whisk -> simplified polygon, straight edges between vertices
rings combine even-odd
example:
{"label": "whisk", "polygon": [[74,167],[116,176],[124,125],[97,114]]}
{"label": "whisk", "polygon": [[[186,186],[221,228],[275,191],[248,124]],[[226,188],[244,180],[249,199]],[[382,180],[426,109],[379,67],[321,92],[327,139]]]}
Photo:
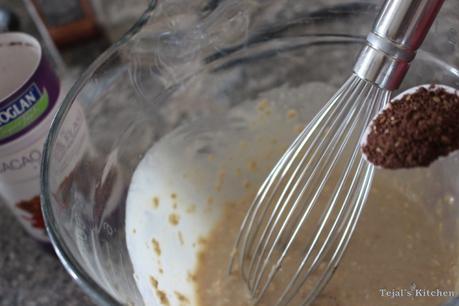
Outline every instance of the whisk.
{"label": "whisk", "polygon": [[263,300],[264,305],[286,305],[290,303],[309,305],[328,281],[336,268],[352,235],[370,190],[374,169],[362,156],[360,149],[360,140],[369,122],[389,100],[392,91],[398,88],[441,7],[445,0],[386,0],[382,7],[371,32],[367,35],[367,41],[358,58],[351,76],[294,141],[272,170],[260,188],[242,224],[229,265],[230,274],[238,266],[256,304]]}

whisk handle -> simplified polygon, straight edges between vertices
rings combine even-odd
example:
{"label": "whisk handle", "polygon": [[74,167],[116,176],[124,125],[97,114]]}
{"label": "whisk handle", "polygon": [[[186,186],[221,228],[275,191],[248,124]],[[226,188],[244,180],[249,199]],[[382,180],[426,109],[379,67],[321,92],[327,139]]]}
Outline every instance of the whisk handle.
{"label": "whisk handle", "polygon": [[439,11],[445,0],[386,0],[381,9],[372,30],[367,37],[367,44],[363,49],[354,67],[354,72],[362,78],[374,83],[380,87],[390,90],[398,88],[408,70],[410,62],[414,59],[417,49],[421,46]]}

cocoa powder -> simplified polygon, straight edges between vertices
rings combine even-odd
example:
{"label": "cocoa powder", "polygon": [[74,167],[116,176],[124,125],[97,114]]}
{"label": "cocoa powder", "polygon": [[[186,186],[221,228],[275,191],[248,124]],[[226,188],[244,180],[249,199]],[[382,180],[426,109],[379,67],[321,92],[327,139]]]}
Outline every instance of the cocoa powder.
{"label": "cocoa powder", "polygon": [[394,101],[375,118],[369,127],[366,139],[362,145],[362,150],[368,161],[377,166],[389,169],[424,167],[428,166],[437,159],[459,149],[459,95],[446,92],[443,88],[432,86],[428,88],[421,87],[413,94],[405,95],[399,100]]}

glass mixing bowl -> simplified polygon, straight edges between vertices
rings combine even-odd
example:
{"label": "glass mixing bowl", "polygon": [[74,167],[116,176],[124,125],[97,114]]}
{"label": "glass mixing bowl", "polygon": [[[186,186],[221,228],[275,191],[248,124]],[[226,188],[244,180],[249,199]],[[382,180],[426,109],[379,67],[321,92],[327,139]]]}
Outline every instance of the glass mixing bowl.
{"label": "glass mixing bowl", "polygon": [[[217,120],[245,101],[255,101],[274,88],[295,88],[307,83],[322,82],[336,89],[347,78],[381,1],[317,0],[313,1],[273,0],[238,1],[234,0],[184,1],[151,1],[145,13],[127,34],[97,59],[80,78],[66,98],[55,119],[45,146],[42,171],[42,193],[44,215],[51,240],[64,266],[85,291],[100,305],[145,305],[135,281],[133,267],[126,245],[126,197],[133,173],[148,149],[172,132],[190,123],[201,123],[199,130],[186,132],[187,142],[195,144],[225,129],[225,122]],[[378,170],[376,176],[387,176],[415,199],[428,203],[449,202],[448,209],[427,208],[441,225],[441,231],[454,250],[459,246],[457,229],[459,189],[459,160],[457,154],[435,163],[426,169],[387,172]],[[416,85],[435,82],[459,88],[459,51],[458,47],[459,1],[447,1],[410,70],[400,90]],[[320,105],[309,105],[305,96],[306,115],[304,124],[318,111]],[[181,163],[182,151],[173,155]],[[199,148],[206,154],[206,147]]]}

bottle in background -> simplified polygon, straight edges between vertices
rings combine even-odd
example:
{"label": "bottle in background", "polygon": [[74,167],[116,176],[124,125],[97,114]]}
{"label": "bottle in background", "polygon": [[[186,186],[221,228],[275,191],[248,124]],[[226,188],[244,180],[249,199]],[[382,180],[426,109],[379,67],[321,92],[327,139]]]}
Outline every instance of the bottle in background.
{"label": "bottle in background", "polygon": [[76,43],[80,41],[96,37],[101,34],[94,11],[91,0],[23,0],[32,4],[41,18],[49,33],[56,45],[61,46]]}
{"label": "bottle in background", "polygon": [[17,31],[19,30],[19,19],[17,15],[8,8],[0,5],[0,32]]}
{"label": "bottle in background", "polygon": [[[0,33],[0,70],[7,72],[0,75],[1,80],[0,85],[0,196],[28,232],[37,239],[44,242],[48,241],[44,222],[41,211],[40,190],[40,174],[43,146],[49,131],[53,117],[60,105],[64,93],[61,89],[61,82],[49,63],[38,41],[28,34],[16,32]],[[82,157],[87,147],[87,132],[84,114],[78,103],[74,103],[68,114],[62,136],[58,141],[60,152],[59,157],[60,161],[59,168],[62,175],[66,175]],[[72,159],[66,157],[71,153]]]}

